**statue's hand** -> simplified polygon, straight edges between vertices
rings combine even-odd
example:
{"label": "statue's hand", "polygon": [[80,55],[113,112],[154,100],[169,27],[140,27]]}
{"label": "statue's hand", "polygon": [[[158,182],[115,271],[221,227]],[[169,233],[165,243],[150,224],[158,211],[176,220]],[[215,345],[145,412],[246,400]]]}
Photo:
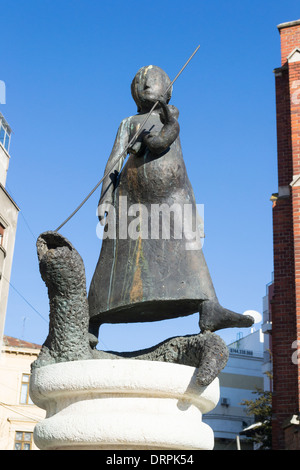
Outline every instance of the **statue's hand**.
{"label": "statue's hand", "polygon": [[162,101],[160,101],[160,119],[163,124],[173,123],[173,122],[178,120],[179,115],[179,111],[178,110],[175,106],[166,104]]}
{"label": "statue's hand", "polygon": [[[145,149],[145,145],[142,140],[139,139],[128,149],[130,154],[137,156],[138,156],[142,155]],[[142,131],[140,138],[143,137],[143,133]]]}
{"label": "statue's hand", "polygon": [[163,123],[163,126],[159,133],[155,134],[151,132],[146,132],[141,138],[152,154],[158,155],[162,153],[169,148],[170,145],[175,141],[179,134],[180,129],[179,124],[176,118],[176,115],[178,112],[177,108],[167,105],[163,100],[159,100],[160,108],[160,118]]}
{"label": "statue's hand", "polygon": [[172,119],[172,115],[169,106],[163,101],[165,100],[160,99],[159,102],[159,112],[161,121],[165,124],[170,122]]}

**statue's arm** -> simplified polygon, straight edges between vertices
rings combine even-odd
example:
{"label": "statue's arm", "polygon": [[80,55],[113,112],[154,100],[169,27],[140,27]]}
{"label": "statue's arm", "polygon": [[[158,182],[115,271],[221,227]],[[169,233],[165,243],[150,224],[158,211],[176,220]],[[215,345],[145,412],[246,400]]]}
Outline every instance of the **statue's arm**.
{"label": "statue's arm", "polygon": [[171,144],[175,141],[179,134],[180,128],[177,119],[172,111],[172,107],[167,105],[162,101],[160,101],[160,104],[162,112],[162,119],[164,124],[162,128],[158,134],[154,134],[150,132],[145,134],[143,137],[143,141],[149,149],[153,154],[158,155],[168,149]]}
{"label": "statue's arm", "polygon": [[100,220],[104,218],[105,212],[108,212],[109,204],[112,204],[113,196],[113,192],[115,187],[116,179],[122,167],[127,154],[125,151],[129,141],[128,122],[129,118],[125,118],[121,123],[119,127],[113,147],[105,168],[104,174],[106,176],[102,184],[102,189],[98,207],[101,206],[101,211],[97,212]]}

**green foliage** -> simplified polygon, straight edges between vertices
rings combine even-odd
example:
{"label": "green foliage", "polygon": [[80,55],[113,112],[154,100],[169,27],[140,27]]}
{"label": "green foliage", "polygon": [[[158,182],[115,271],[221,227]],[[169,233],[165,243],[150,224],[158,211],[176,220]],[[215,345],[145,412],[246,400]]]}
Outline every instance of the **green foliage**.
{"label": "green foliage", "polygon": [[247,415],[254,416],[255,423],[260,423],[260,426],[254,429],[251,434],[251,440],[258,445],[259,450],[271,450],[272,444],[272,393],[269,391],[265,391],[259,388],[252,392],[257,395],[257,398],[253,400],[244,400],[241,404],[246,407],[246,411]]}

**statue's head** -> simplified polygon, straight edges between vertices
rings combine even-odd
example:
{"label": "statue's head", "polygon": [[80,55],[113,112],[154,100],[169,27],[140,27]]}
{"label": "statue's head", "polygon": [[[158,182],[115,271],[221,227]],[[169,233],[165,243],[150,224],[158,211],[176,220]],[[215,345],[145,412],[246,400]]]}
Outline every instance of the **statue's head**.
{"label": "statue's head", "polygon": [[[131,90],[132,96],[137,105],[138,112],[145,111],[149,111],[154,103],[159,99],[161,99],[171,82],[171,81],[167,74],[158,66],[149,65],[143,67],[138,71],[133,80],[131,86]],[[172,86],[164,96],[165,103],[170,102],[172,91]]]}

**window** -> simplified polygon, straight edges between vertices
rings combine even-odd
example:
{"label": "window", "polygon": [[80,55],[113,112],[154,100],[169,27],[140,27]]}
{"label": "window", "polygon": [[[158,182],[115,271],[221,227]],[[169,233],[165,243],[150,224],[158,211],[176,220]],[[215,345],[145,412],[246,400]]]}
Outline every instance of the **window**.
{"label": "window", "polygon": [[0,123],[0,141],[2,145],[4,145],[5,135],[5,130],[1,125]]}
{"label": "window", "polygon": [[3,241],[5,228],[0,222],[0,246],[3,246]]}
{"label": "window", "polygon": [[22,377],[21,389],[20,398],[20,403],[23,404],[33,404],[32,400],[30,399],[29,392],[29,388],[30,374],[23,374]]}
{"label": "window", "polygon": [[9,151],[10,137],[11,131],[7,128],[6,128],[0,123],[0,141],[3,146],[7,151],[7,152]]}
{"label": "window", "polygon": [[6,131],[6,134],[4,146],[8,153],[9,150],[10,136]]}
{"label": "window", "polygon": [[32,439],[33,433],[31,432],[16,431],[15,435],[15,439],[14,450],[31,450],[32,448]]}

